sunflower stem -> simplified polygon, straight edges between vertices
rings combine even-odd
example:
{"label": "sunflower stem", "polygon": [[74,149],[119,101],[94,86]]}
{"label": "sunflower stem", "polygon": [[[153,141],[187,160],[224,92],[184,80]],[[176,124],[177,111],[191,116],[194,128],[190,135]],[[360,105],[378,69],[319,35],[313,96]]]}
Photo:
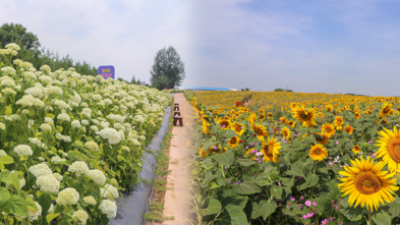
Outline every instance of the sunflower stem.
{"label": "sunflower stem", "polygon": [[225,174],[224,167],[221,163],[222,174],[223,172],[223,176],[225,179]]}
{"label": "sunflower stem", "polygon": [[368,210],[368,216],[367,225],[373,225],[372,220],[372,214],[370,210]]}

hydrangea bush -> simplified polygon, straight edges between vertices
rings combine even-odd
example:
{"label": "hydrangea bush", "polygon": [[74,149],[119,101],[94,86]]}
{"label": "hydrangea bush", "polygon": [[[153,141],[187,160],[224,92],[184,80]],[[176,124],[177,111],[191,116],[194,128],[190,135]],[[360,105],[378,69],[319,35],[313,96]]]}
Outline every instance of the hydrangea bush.
{"label": "hydrangea bush", "polygon": [[0,49],[0,53],[11,59],[0,63],[0,224],[107,224],[110,218],[116,217],[117,206],[114,200],[120,196],[119,191],[130,189],[136,184],[142,164],[141,158],[144,146],[148,144],[163,121],[166,106],[170,104],[171,98],[168,93],[149,88],[111,79],[104,80],[102,76],[96,77],[78,74],[74,69],[51,71],[49,66],[43,65],[38,72],[29,62],[11,58],[18,54],[19,46],[15,44],[8,44],[5,49]]}

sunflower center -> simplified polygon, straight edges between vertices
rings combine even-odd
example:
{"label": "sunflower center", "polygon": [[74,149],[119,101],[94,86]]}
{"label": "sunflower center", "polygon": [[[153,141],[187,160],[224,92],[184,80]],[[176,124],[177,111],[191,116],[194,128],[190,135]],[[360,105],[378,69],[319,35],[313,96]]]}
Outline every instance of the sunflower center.
{"label": "sunflower center", "polygon": [[383,110],[383,113],[388,113],[390,111],[390,107],[386,106]]}
{"label": "sunflower center", "polygon": [[354,179],[355,188],[360,192],[364,194],[369,195],[377,192],[381,189],[382,183],[381,181],[373,172],[369,171],[362,171],[356,175]]}
{"label": "sunflower center", "polygon": [[265,145],[263,148],[263,150],[266,156],[271,157],[273,157],[273,153],[274,145],[268,144],[269,145]]}
{"label": "sunflower center", "polygon": [[318,149],[313,152],[316,154],[320,154],[321,151]]}
{"label": "sunflower center", "polygon": [[309,117],[309,115],[304,112],[301,112],[300,115],[300,117],[304,119],[308,119]]}
{"label": "sunflower center", "polygon": [[231,144],[236,144],[237,142],[236,138],[232,138],[231,140]]}
{"label": "sunflower center", "polygon": [[400,163],[400,139],[394,138],[393,138],[389,140],[387,144],[387,149],[390,156],[396,163]]}
{"label": "sunflower center", "polygon": [[254,132],[258,135],[260,136],[263,135],[263,130],[258,127],[253,127]]}

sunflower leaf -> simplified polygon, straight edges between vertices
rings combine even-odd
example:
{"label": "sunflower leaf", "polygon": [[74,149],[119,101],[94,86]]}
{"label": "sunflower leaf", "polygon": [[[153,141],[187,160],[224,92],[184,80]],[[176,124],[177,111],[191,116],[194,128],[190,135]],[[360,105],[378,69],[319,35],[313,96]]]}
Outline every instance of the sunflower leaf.
{"label": "sunflower leaf", "polygon": [[[358,221],[362,219],[362,213],[358,210],[351,207],[347,207],[349,208],[344,208],[340,209],[340,211],[342,214],[346,216],[346,218],[350,220],[351,221]],[[386,224],[384,223],[377,223],[380,224]],[[390,225],[390,222],[389,223]]]}
{"label": "sunflower leaf", "polygon": [[234,154],[232,150],[228,150],[223,154],[218,154],[214,156],[214,158],[216,161],[224,166],[229,167],[233,162],[234,158]]}
{"label": "sunflower leaf", "polygon": [[372,216],[372,220],[377,224],[391,224],[391,219],[388,213],[384,211],[380,211],[380,212],[375,214]]}
{"label": "sunflower leaf", "polygon": [[257,193],[261,191],[261,190],[254,182],[248,181],[244,181],[244,182],[237,184],[234,186],[234,190],[237,194],[248,195]]}

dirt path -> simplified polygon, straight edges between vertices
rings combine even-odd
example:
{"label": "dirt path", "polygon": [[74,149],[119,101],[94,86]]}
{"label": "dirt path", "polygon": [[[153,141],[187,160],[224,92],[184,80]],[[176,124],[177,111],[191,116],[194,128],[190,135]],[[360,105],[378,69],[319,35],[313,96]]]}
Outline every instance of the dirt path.
{"label": "dirt path", "polygon": [[192,218],[191,213],[193,210],[192,202],[193,196],[190,189],[191,185],[191,179],[190,172],[188,167],[191,160],[192,160],[191,151],[189,151],[191,144],[190,140],[192,132],[190,127],[193,125],[193,121],[194,113],[191,105],[188,103],[183,94],[179,93],[175,95],[175,103],[179,103],[181,115],[183,118],[184,127],[178,126],[174,126],[172,130],[173,135],[170,148],[170,160],[169,167],[170,173],[167,177],[167,190],[165,195],[164,216],[174,216],[175,220],[164,221],[163,224],[180,225],[194,224]]}

